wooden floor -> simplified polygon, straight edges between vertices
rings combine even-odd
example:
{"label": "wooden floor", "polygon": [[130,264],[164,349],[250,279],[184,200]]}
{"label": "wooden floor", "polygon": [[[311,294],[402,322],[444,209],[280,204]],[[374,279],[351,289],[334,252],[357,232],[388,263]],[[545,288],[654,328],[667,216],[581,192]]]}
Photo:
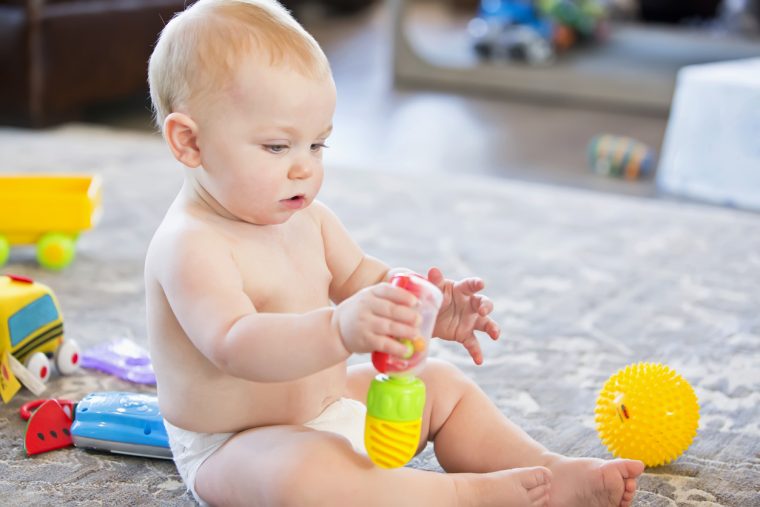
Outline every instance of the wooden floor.
{"label": "wooden floor", "polygon": [[[396,89],[393,84],[391,68],[391,32],[387,11],[382,2],[359,14],[340,18],[303,14],[303,22],[324,48],[333,66],[339,96],[334,129],[325,163],[365,170],[431,173],[435,178],[450,173],[495,176],[644,196],[657,196],[653,180],[628,182],[595,175],[589,170],[586,159],[586,145],[595,134],[606,133],[633,136],[659,151],[667,123],[666,117],[585,108],[561,107],[500,97],[486,97],[423,89]],[[89,120],[124,127],[146,129],[152,128],[145,107],[141,104],[119,110],[97,111],[90,114]],[[413,28],[424,31],[425,25]]]}

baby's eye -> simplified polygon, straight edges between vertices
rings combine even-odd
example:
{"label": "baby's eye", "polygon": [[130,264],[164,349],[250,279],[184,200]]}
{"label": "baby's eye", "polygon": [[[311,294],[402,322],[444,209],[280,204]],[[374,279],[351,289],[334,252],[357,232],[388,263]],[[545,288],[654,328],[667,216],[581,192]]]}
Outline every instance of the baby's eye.
{"label": "baby's eye", "polygon": [[315,143],[310,146],[311,151],[314,152],[318,152],[325,148],[329,148],[326,144],[322,143]]}
{"label": "baby's eye", "polygon": [[276,154],[280,154],[284,152],[288,147],[287,145],[279,144],[273,144],[271,145],[264,145],[265,150],[269,151],[271,153]]}

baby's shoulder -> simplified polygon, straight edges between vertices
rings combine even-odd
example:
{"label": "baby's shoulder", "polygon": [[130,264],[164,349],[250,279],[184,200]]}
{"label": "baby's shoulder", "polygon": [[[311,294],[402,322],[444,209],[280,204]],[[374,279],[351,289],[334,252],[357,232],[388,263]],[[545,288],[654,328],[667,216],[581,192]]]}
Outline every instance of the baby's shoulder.
{"label": "baby's shoulder", "polygon": [[321,227],[337,219],[336,215],[329,207],[319,200],[315,200],[308,209],[310,217],[315,223]]}
{"label": "baby's shoulder", "polygon": [[327,212],[329,212],[329,208],[322,202],[315,199],[307,209],[306,211],[311,218],[318,221],[322,219],[323,215]]}
{"label": "baby's shoulder", "polygon": [[172,265],[177,267],[187,263],[194,264],[203,259],[207,259],[222,255],[230,249],[225,236],[208,223],[200,220],[195,220],[190,217],[167,215],[157,229],[149,245],[146,257],[146,270],[151,270],[167,273]]}

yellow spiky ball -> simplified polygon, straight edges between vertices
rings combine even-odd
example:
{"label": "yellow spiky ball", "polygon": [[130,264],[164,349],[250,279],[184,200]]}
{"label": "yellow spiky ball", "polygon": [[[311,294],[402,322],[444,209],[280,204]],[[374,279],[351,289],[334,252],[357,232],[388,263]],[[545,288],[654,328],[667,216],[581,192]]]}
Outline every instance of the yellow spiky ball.
{"label": "yellow spiky ball", "polygon": [[659,363],[636,363],[619,370],[608,379],[598,397],[595,410],[596,428],[603,443],[614,456],[640,460],[650,467],[666,464],[678,458],[691,444],[696,435],[699,417],[699,407],[696,395],[690,384],[673,369]]}

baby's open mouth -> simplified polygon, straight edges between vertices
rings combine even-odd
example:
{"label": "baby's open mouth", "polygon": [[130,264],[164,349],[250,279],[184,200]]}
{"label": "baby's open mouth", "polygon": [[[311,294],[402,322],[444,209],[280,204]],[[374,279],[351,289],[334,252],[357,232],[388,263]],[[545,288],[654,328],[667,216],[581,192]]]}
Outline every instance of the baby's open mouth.
{"label": "baby's open mouth", "polygon": [[283,200],[282,202],[289,208],[295,209],[299,209],[304,205],[305,201],[305,197],[303,194],[299,194]]}

